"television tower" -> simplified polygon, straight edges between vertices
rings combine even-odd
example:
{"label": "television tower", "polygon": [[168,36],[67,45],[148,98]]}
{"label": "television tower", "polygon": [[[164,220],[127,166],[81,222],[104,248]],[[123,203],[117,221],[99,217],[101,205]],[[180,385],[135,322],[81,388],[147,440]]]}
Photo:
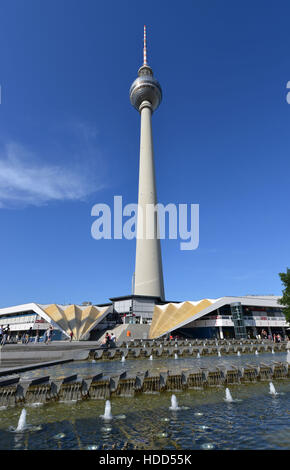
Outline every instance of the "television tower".
{"label": "television tower", "polygon": [[[138,71],[138,77],[133,83],[130,89],[130,99],[131,103],[140,113],[141,119],[140,142],[139,183],[138,200],[137,231],[134,291],[134,294],[143,296],[154,297],[164,300],[164,289],[162,263],[160,240],[158,237],[158,216],[156,213],[150,220],[146,220],[146,208],[148,204],[156,206],[157,200],[153,146],[152,129],[152,115],[159,105],[162,99],[162,92],[161,87],[157,80],[153,77],[153,72],[151,68],[147,63],[146,26],[144,26],[144,35],[143,64]],[[139,209],[141,209],[142,215],[140,215]],[[151,224],[148,228],[146,224]]]}

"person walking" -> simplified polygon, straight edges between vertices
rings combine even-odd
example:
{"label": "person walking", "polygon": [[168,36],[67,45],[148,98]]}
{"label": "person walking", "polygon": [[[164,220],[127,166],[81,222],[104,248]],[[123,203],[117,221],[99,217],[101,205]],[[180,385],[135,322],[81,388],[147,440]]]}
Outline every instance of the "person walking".
{"label": "person walking", "polygon": [[38,343],[39,341],[39,329],[37,328],[35,339],[35,343]]}
{"label": "person walking", "polygon": [[11,332],[10,327],[11,326],[7,325],[6,332],[7,337],[5,338],[7,338],[7,342],[9,343],[11,338]]}
{"label": "person walking", "polygon": [[73,331],[71,329],[70,334],[70,342],[71,342],[74,335]]}
{"label": "person walking", "polygon": [[26,343],[29,343],[30,339],[30,338],[32,335],[32,327],[30,327],[26,335]]}
{"label": "person walking", "polygon": [[53,329],[51,325],[49,329],[50,331],[49,340],[50,344],[52,341],[53,333]]}
{"label": "person walking", "polygon": [[2,339],[1,342],[1,346],[4,346],[7,340],[7,329],[3,331]]}
{"label": "person walking", "polygon": [[49,344],[48,343],[50,340],[50,336],[51,332],[50,327],[46,330],[45,335],[46,333],[45,344]]}
{"label": "person walking", "polygon": [[3,332],[3,334],[1,344],[2,345],[4,346],[6,343],[7,342],[9,341],[10,337],[10,328],[8,324],[7,326]]}

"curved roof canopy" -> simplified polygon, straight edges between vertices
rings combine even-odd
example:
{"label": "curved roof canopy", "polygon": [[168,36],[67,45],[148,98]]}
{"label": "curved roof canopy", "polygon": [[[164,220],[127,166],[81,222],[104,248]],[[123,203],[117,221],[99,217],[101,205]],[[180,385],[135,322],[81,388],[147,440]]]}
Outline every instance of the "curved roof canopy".
{"label": "curved roof canopy", "polygon": [[33,311],[55,327],[56,328],[61,330],[68,338],[71,331],[72,331],[76,340],[84,339],[87,334],[107,315],[110,306],[100,307],[92,305],[85,306],[74,305],[76,304],[66,305],[54,304],[46,305],[34,303],[24,304],[0,309],[0,318],[2,316],[16,314]]}
{"label": "curved roof canopy", "polygon": [[180,303],[168,303],[164,305],[156,305],[154,309],[152,323],[150,328],[149,337],[152,339],[157,338],[174,330],[185,326],[192,322],[225,305],[236,302],[240,302],[242,305],[253,306],[272,307],[283,308],[283,306],[278,303],[279,296],[244,296],[242,297],[225,297],[214,299],[204,299],[197,301],[187,301]]}

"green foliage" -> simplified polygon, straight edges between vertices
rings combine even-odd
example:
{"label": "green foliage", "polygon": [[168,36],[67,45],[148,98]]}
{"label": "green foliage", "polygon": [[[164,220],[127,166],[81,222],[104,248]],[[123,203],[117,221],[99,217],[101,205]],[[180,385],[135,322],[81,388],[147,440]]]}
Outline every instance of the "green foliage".
{"label": "green foliage", "polygon": [[286,273],[279,273],[280,278],[285,288],[282,291],[283,295],[281,299],[277,300],[281,305],[286,306],[286,308],[282,310],[285,315],[287,321],[290,322],[290,270],[288,267]]}

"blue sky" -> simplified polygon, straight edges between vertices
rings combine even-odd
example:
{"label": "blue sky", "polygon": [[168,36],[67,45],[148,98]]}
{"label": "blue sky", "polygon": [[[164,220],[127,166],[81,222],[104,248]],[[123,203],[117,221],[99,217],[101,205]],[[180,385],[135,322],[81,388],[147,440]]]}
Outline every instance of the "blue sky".
{"label": "blue sky", "polygon": [[179,251],[179,240],[163,240],[162,245],[166,298],[170,300],[192,300],[230,295],[282,293],[278,273],[289,267],[289,242],[290,106],[286,101],[286,85],[290,78],[290,2],[214,0],[167,2],[149,0],[145,2],[78,0],[2,0],[0,7],[0,74],[1,94],[0,117],[0,307],[27,302],[56,303],[106,302],[109,297],[130,294],[135,255],[135,240],[94,240],[91,236],[92,206],[97,203],[112,204],[114,195],[122,195],[124,203],[137,202],[139,146],[139,116],[129,103],[128,90],[142,62],[143,24],[147,25],[148,61],[163,88],[163,102],[153,117],[153,124],[158,196],[159,202],[200,204],[200,244],[196,251]]}

